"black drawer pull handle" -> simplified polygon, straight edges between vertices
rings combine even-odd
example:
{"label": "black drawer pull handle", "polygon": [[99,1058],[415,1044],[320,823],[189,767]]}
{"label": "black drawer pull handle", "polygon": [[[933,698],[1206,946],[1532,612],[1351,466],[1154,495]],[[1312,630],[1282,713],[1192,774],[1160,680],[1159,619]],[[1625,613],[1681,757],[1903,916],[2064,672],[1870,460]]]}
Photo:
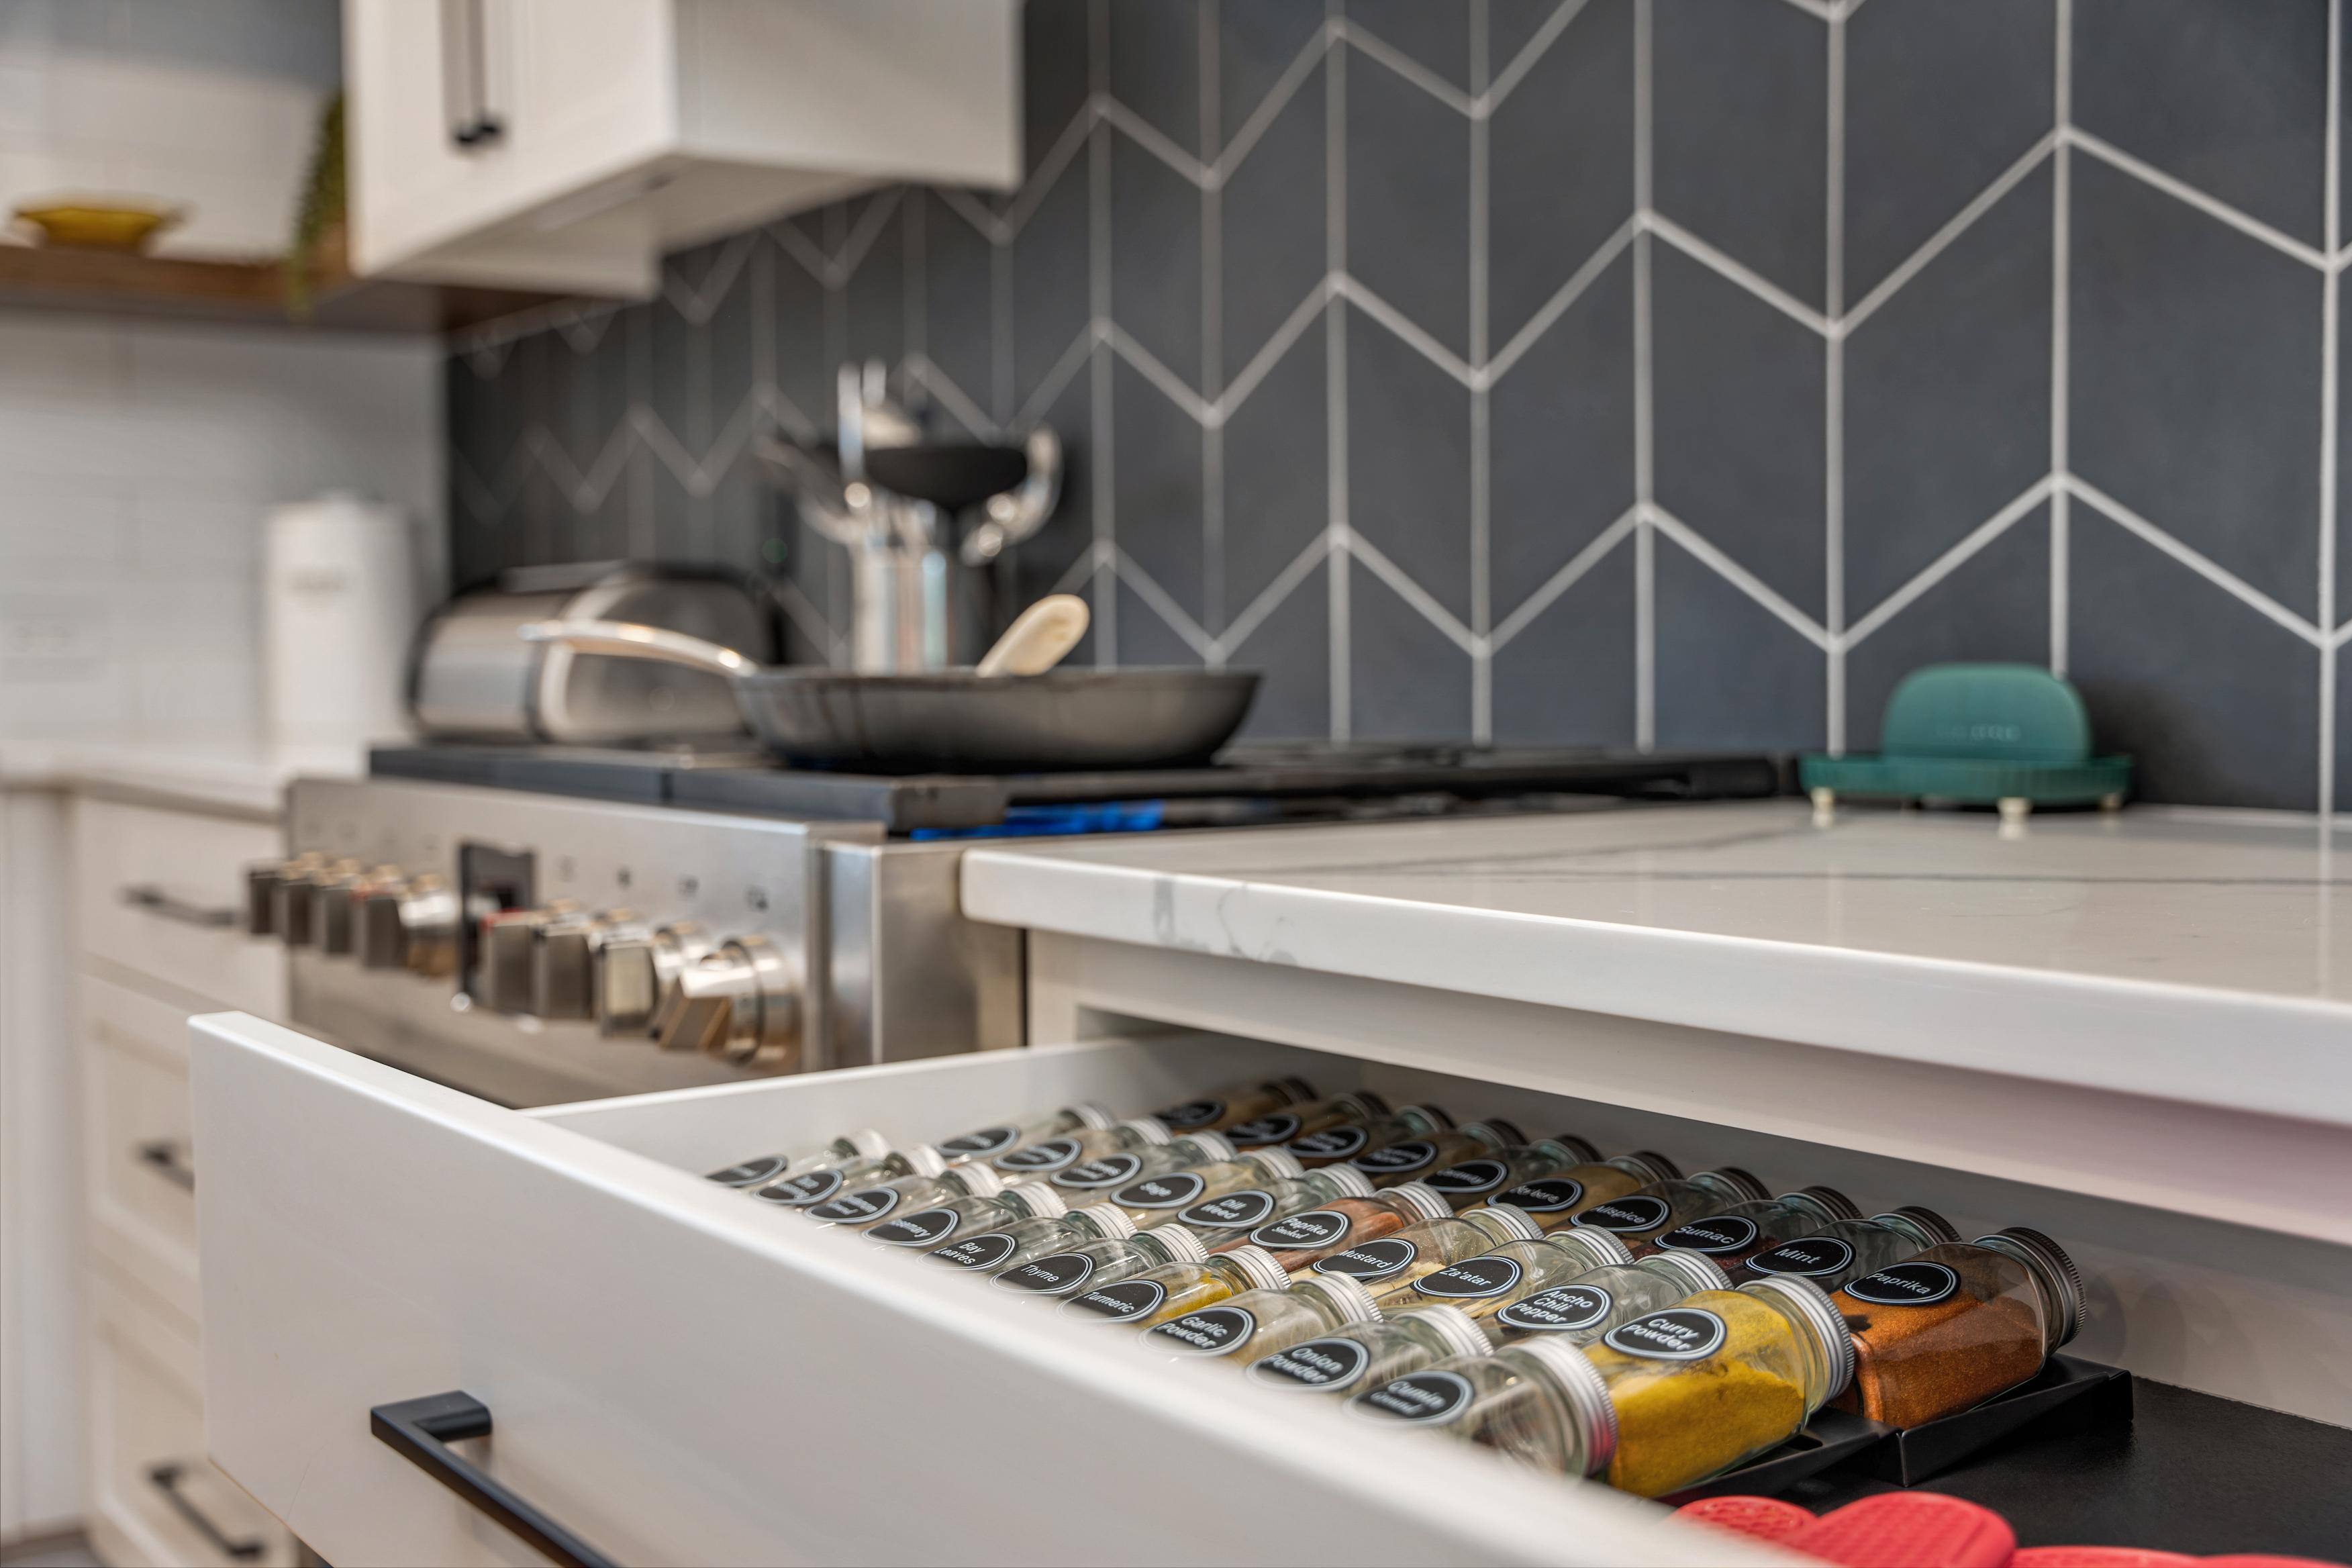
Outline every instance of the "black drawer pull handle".
{"label": "black drawer pull handle", "polygon": [[152,883],[123,887],[120,894],[124,903],[166,919],[207,929],[224,929],[240,924],[245,919],[244,911],[235,908],[200,906],[173,898]]}
{"label": "black drawer pull handle", "polygon": [[188,1192],[194,1193],[195,1186],[195,1172],[182,1155],[182,1144],[170,1140],[160,1140],[139,1144],[135,1151],[139,1160],[152,1169],[158,1175]]}
{"label": "black drawer pull handle", "polygon": [[204,1536],[219,1552],[234,1560],[249,1561],[263,1556],[267,1542],[257,1539],[234,1539],[228,1536],[206,1515],[191,1502],[179,1488],[186,1468],[176,1461],[151,1465],[145,1476],[183,1519]]}
{"label": "black drawer pull handle", "polygon": [[492,1418],[488,1407],[463,1391],[452,1392],[373,1407],[370,1412],[372,1433],[462,1499],[564,1568],[617,1568],[616,1564],[540,1511],[448,1445],[492,1433]]}

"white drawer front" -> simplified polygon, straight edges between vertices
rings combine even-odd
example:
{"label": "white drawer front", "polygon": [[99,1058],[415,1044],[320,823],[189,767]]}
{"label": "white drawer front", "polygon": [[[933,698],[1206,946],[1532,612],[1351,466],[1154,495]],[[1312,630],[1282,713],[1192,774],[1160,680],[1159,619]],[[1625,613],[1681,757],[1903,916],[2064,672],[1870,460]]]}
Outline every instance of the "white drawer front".
{"label": "white drawer front", "polygon": [[[276,942],[247,936],[243,923],[246,867],[281,853],[279,830],[273,825],[86,799],[77,805],[77,921],[82,952],[223,1005],[265,1016],[283,1016],[286,992],[285,952]],[[234,915],[227,924],[202,923],[207,913]],[[131,901],[144,892],[156,896],[146,903]]]}
{"label": "white drawer front", "polygon": [[804,1147],[867,1122],[899,1139],[942,1136],[1017,1110],[1091,1097],[1129,1113],[1297,1057],[1206,1039],[992,1053],[537,1112],[511,1113],[254,1019],[214,1016],[192,1029],[195,1130],[207,1152],[201,1192],[208,1436],[215,1461],[336,1564],[477,1563],[490,1553],[479,1517],[368,1432],[370,1408],[460,1389],[490,1407],[494,1475],[560,1524],[620,1562],[761,1563],[1733,1563],[1777,1561],[1731,1538],[1664,1523],[1658,1510],[1609,1491],[1526,1476],[1480,1455],[1393,1435],[1154,1363],[1121,1337],[1091,1338],[918,1260],[827,1235],[702,1181],[697,1173],[764,1149]]}
{"label": "white drawer front", "polygon": [[184,1041],[185,1016],[167,1003],[87,976],[82,983],[87,1187],[94,1247],[184,1313],[197,1315],[194,1180]]}

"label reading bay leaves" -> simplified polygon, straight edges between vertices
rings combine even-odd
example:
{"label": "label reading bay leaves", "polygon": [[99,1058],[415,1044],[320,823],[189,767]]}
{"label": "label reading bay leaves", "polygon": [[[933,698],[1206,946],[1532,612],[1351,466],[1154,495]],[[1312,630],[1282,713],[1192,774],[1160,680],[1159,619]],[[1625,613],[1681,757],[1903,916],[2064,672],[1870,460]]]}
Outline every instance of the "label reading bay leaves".
{"label": "label reading bay leaves", "polygon": [[1017,1250],[1018,1241],[1011,1233],[999,1231],[961,1239],[938,1248],[929,1254],[931,1258],[969,1269],[988,1269],[999,1267]]}

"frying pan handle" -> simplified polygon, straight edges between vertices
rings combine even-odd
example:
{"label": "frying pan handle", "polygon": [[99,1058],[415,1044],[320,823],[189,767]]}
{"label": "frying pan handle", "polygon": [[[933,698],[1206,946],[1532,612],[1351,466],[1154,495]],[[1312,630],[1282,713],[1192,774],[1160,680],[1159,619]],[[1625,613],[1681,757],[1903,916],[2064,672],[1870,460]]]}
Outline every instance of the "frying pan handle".
{"label": "frying pan handle", "polygon": [[528,622],[518,629],[525,641],[561,644],[575,651],[671,664],[726,677],[755,674],[761,667],[731,648],[682,633],[636,624],[611,621],[558,621]]}

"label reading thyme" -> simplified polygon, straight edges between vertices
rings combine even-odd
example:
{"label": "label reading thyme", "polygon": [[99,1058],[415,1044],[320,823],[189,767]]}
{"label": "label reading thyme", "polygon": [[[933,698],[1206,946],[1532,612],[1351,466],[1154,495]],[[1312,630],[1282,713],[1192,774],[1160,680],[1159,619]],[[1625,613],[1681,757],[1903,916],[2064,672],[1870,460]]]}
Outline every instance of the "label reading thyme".
{"label": "label reading thyme", "polygon": [[1361,1415],[1415,1423],[1440,1422],[1455,1415],[1470,1404],[1474,1391],[1466,1379],[1453,1372],[1420,1372],[1398,1378],[1350,1402],[1349,1410]]}
{"label": "label reading thyme", "polygon": [[1232,1228],[1263,1223],[1273,1212],[1278,1202],[1272,1193],[1264,1189],[1250,1189],[1192,1204],[1177,1216],[1180,1223],[1204,1228]]}
{"label": "label reading thyme", "polygon": [[992,1283],[1005,1289],[1046,1295],[1065,1294],[1083,1285],[1096,1270],[1096,1259],[1082,1252],[1066,1252],[1032,1260],[998,1276]]}
{"label": "label reading thyme", "polygon": [[1247,1371],[1253,1380],[1285,1390],[1328,1392],[1346,1389],[1361,1378],[1370,1360],[1369,1349],[1354,1340],[1332,1338],[1310,1341],[1271,1354],[1251,1364]]}
{"label": "label reading thyme", "polygon": [[1911,1261],[1893,1265],[1846,1283],[1844,1293],[1856,1300],[1876,1305],[1929,1306],[1948,1299],[1958,1287],[1958,1276],[1946,1265],[1930,1261]]}
{"label": "label reading thyme", "polygon": [[970,1269],[988,1269],[1000,1266],[1017,1249],[1018,1241],[1011,1233],[999,1231],[962,1239],[934,1250],[929,1257]]}
{"label": "label reading thyme", "polygon": [[1720,1348],[1727,1335],[1727,1325],[1718,1315],[1705,1310],[1677,1308],[1654,1313],[1618,1325],[1602,1337],[1601,1343],[1626,1354],[1653,1359],[1685,1361],[1703,1359]]}
{"label": "label reading thyme", "polygon": [[[1246,1342],[1255,1327],[1255,1317],[1247,1309],[1226,1306],[1214,1306],[1185,1314],[1148,1331],[1144,1338],[1153,1340],[1160,1350],[1172,1348],[1189,1355],[1226,1355]],[[1161,1338],[1173,1343],[1157,1344]]]}
{"label": "label reading thyme", "polygon": [[1416,1243],[1398,1237],[1387,1237],[1362,1243],[1314,1263],[1312,1268],[1315,1272],[1346,1275],[1369,1283],[1388,1279],[1403,1270],[1417,1256]]}
{"label": "label reading thyme", "polygon": [[1606,1318],[1615,1303],[1608,1289],[1595,1286],[1570,1285],[1552,1288],[1505,1307],[1496,1315],[1498,1321],[1513,1329],[1529,1331],[1570,1331],[1589,1328]]}

